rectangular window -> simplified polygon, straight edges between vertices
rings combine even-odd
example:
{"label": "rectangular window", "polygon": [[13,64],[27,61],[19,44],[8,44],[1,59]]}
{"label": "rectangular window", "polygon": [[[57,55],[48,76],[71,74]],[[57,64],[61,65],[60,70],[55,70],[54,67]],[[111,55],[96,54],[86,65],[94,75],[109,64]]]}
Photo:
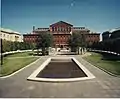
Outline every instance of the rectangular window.
{"label": "rectangular window", "polygon": [[54,31],[54,27],[52,27],[52,31]]}
{"label": "rectangular window", "polygon": [[57,26],[57,31],[59,31],[59,28]]}

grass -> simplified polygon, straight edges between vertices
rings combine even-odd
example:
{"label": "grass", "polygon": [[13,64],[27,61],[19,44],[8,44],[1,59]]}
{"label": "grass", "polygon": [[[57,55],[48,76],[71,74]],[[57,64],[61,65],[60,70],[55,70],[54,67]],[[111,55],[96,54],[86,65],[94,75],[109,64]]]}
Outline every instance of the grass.
{"label": "grass", "polygon": [[95,66],[102,68],[116,75],[120,75],[120,57],[114,55],[102,53],[97,53],[91,52],[92,55],[84,57],[85,61],[86,60]]}
{"label": "grass", "polygon": [[[5,56],[3,59],[3,63],[1,71],[0,75],[1,74],[0,76],[5,76],[10,74],[24,67],[34,61],[38,59],[38,57],[28,57],[26,56],[30,56],[29,53],[30,52],[26,52],[22,53],[18,53],[10,55]],[[19,57],[24,57],[22,58],[18,58]],[[16,56],[17,58],[15,58]]]}

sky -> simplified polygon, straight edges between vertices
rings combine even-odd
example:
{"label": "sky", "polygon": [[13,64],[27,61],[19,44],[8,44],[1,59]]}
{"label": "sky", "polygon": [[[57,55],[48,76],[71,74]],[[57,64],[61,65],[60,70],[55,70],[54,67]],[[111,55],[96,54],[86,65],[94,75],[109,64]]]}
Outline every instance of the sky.
{"label": "sky", "polygon": [[32,31],[32,27],[35,26],[36,28],[43,27],[49,27],[50,24],[60,21],[64,21],[70,23],[75,26],[84,26],[94,32],[98,32],[101,33],[107,30],[115,28],[120,27],[120,0],[2,0],[1,5],[1,9],[2,13],[1,18],[1,26],[4,28],[12,29],[13,30],[22,33],[20,34],[29,33]]}

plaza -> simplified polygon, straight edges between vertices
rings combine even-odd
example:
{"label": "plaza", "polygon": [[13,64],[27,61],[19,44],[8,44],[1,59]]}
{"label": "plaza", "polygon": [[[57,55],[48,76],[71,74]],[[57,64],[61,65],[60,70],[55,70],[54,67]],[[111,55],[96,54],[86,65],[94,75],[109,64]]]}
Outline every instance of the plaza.
{"label": "plaza", "polygon": [[[95,77],[96,78],[79,81],[65,82],[46,82],[28,81],[27,79],[45,60],[51,57],[52,56],[41,56],[37,61],[30,65],[26,68],[19,72],[9,77],[5,78],[0,78],[0,97],[3,98],[7,97],[16,98],[56,98],[84,98],[82,97],[91,98],[114,98],[112,97],[116,98],[120,97],[120,78],[112,76],[96,67],[92,65],[88,62],[84,60],[81,56],[82,55],[70,55],[70,57],[74,57],[92,73]],[[59,55],[58,57],[60,57]]]}

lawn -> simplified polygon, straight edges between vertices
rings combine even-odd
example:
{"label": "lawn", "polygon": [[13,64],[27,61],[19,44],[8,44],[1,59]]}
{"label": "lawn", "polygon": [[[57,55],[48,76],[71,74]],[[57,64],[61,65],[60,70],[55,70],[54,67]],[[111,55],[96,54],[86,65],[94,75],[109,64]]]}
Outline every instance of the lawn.
{"label": "lawn", "polygon": [[91,55],[89,56],[84,57],[85,61],[86,60],[95,66],[102,68],[114,74],[119,75],[120,75],[120,57],[113,55],[102,53],[97,53],[91,52]]}
{"label": "lawn", "polygon": [[[11,55],[7,55],[7,56],[3,58],[3,63],[1,71],[0,76],[3,76],[8,75],[22,68],[23,67],[24,67],[29,64],[38,59],[38,57],[27,57],[30,56],[29,53],[30,52],[25,52],[23,53],[18,53]],[[16,57],[18,58],[15,58]],[[24,58],[21,58],[22,57]]]}

